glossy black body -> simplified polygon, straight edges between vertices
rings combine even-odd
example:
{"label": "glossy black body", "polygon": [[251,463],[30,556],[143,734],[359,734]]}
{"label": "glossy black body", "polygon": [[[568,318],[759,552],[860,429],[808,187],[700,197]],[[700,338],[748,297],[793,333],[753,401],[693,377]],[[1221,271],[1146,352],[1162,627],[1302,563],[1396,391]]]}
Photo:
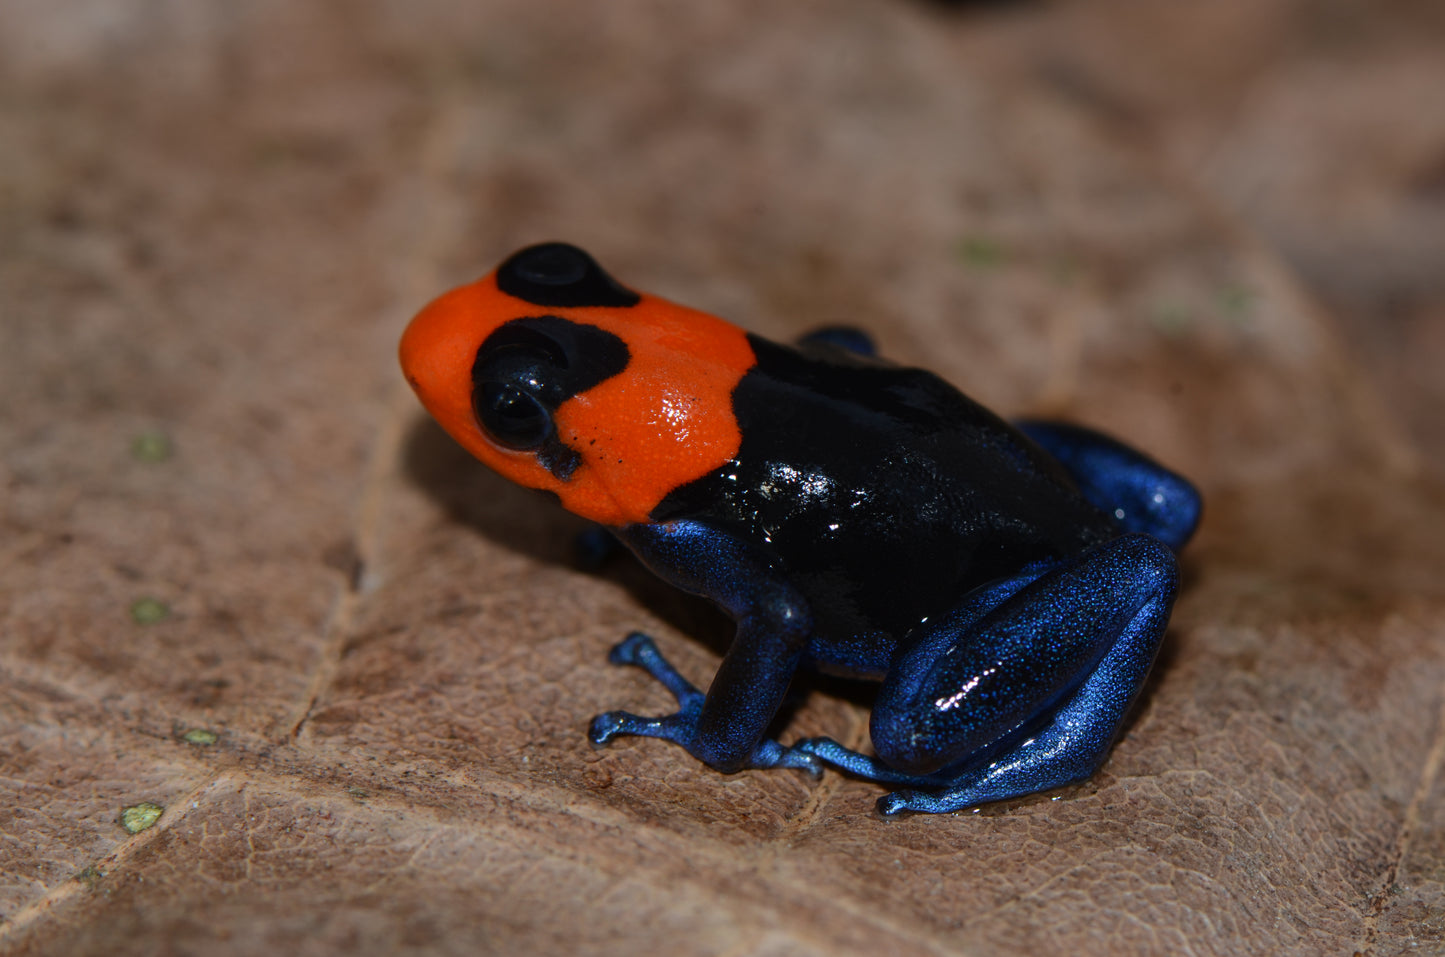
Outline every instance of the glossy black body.
{"label": "glossy black body", "polygon": [[673,492],[654,510],[655,521],[696,520],[756,546],[806,599],[815,620],[807,657],[821,669],[845,674],[878,676],[886,669],[896,643],[923,620],[945,614],[973,589],[1026,568],[1058,563],[1121,533],[1115,522],[1086,499],[1066,470],[1022,433],[930,372],[895,366],[827,342],[809,341],[790,348],[750,335],[758,363],[734,390],[733,407],[743,439],[734,462]]}

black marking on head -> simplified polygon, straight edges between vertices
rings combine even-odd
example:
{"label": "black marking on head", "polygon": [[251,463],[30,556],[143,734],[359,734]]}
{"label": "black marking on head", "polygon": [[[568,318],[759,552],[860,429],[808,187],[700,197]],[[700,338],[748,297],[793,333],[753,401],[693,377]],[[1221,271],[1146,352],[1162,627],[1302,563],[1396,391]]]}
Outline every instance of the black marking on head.
{"label": "black marking on head", "polygon": [[538,461],[560,481],[568,481],[582,461],[582,457],[572,449],[564,444],[554,433],[537,452]]}
{"label": "black marking on head", "polygon": [[631,357],[621,338],[594,326],[571,322],[558,316],[546,315],[513,320],[496,329],[480,346],[472,370],[472,407],[479,426],[490,439],[503,447],[515,450],[534,450],[542,465],[565,482],[581,463],[581,457],[557,436],[552,414],[565,401],[624,371]]}
{"label": "black marking on head", "polygon": [[512,255],[497,270],[497,285],[502,292],[536,305],[559,307],[631,307],[641,301],[638,294],[622,286],[606,272],[583,250],[565,243],[546,243],[526,248]]}

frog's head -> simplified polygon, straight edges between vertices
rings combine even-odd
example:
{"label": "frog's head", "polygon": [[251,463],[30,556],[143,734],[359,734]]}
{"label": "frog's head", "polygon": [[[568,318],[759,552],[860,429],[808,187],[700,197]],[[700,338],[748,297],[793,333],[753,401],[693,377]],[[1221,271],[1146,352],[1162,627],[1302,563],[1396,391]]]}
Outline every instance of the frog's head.
{"label": "frog's head", "polygon": [[731,391],[756,360],[744,333],[721,319],[622,287],[580,248],[550,242],[518,251],[488,276],[440,296],[412,320],[401,341],[400,360],[407,379],[430,413],[456,440],[495,471],[522,485],[554,491],[569,510],[609,526],[643,521],[668,492],[721,466],[735,455],[741,439],[731,405]]}

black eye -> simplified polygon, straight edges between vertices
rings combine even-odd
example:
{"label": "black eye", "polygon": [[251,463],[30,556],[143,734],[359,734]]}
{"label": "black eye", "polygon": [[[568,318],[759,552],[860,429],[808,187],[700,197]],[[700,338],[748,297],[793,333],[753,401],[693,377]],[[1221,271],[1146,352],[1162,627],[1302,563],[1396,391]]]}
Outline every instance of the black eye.
{"label": "black eye", "polygon": [[473,403],[474,411],[481,426],[498,444],[516,450],[536,449],[545,443],[552,430],[551,415],[538,399],[514,386],[493,382],[483,382],[474,390]]}
{"label": "black eye", "polygon": [[597,327],[573,323],[556,316],[544,315],[516,319],[499,326],[480,346],[472,368],[472,407],[478,425],[496,445],[515,450],[535,452],[538,462],[563,481],[567,481],[581,462],[580,456],[559,438],[551,416],[568,399],[621,372],[628,365],[629,353],[620,338]]}

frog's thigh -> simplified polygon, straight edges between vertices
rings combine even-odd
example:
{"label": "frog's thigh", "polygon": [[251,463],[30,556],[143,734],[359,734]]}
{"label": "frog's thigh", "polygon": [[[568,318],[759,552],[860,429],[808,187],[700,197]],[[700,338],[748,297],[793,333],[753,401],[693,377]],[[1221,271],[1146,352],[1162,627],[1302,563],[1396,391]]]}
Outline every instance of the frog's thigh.
{"label": "frog's thigh", "polygon": [[1105,754],[1119,723],[1149,670],[1178,587],[1173,553],[1158,540],[1142,535],[1127,535],[1096,547],[1071,562],[1044,574],[984,616],[950,632],[951,615],[939,625],[941,633],[926,633],[891,667],[873,711],[870,731],[875,751],[888,766],[914,774],[929,774],[980,754],[1012,733],[1057,710],[1077,726],[1057,743],[1068,751],[1066,762],[1088,764],[1080,777],[1089,774]]}

